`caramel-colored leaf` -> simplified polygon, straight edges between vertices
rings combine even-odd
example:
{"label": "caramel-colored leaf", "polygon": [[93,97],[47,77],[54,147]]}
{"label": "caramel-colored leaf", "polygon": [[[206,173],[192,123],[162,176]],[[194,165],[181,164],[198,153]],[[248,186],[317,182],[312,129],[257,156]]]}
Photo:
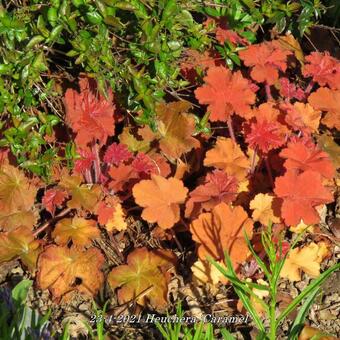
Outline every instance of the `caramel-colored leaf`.
{"label": "caramel-colored leaf", "polygon": [[258,221],[264,225],[267,226],[269,222],[275,223],[279,223],[280,222],[280,218],[274,215],[274,212],[272,206],[274,197],[269,195],[270,194],[263,194],[261,193],[256,195],[254,199],[250,202],[250,209],[254,210],[252,216],[252,217],[254,221]]}
{"label": "caramel-colored leaf", "polygon": [[156,108],[156,119],[158,130],[158,132],[155,137],[159,140],[159,145],[161,150],[167,156],[174,159],[180,158],[182,154],[190,151],[191,149],[199,146],[198,140],[191,136],[195,133],[195,121],[193,116],[187,113],[191,106],[188,102],[180,101],[167,104],[163,103],[158,104]]}
{"label": "caramel-colored leaf", "polygon": [[9,232],[0,233],[0,263],[4,262],[9,261],[16,257],[20,257],[23,263],[33,272],[36,266],[37,258],[41,250],[41,246],[42,242],[34,239],[34,236],[31,230],[23,226]]}
{"label": "caramel-colored leaf", "polygon": [[329,247],[327,243],[323,242],[316,243],[312,242],[307,246],[302,247],[293,249],[289,254],[285,262],[281,272],[280,277],[287,278],[291,281],[301,281],[301,273],[302,271],[309,275],[310,277],[315,278],[320,275],[320,264],[323,260],[323,259],[329,255]]}
{"label": "caramel-colored leaf", "polygon": [[63,179],[59,182],[59,186],[60,186],[68,191],[71,196],[71,200],[66,203],[69,208],[80,209],[82,208],[87,210],[92,211],[98,200],[101,192],[100,186],[96,185],[90,185],[82,184],[82,175],[75,175],[71,176],[71,175],[64,174]]}
{"label": "caramel-colored leaf", "polygon": [[188,189],[184,187],[183,182],[175,178],[171,178],[167,179],[161,176],[156,175],[152,175],[150,180],[143,180],[135,185],[133,188],[133,195],[137,204],[144,207],[142,218],[151,223],[157,222],[161,228],[166,229],[173,227],[175,223],[179,221],[180,217],[180,209],[179,204],[184,203],[186,197],[188,192]]}
{"label": "caramel-colored leaf", "polygon": [[170,277],[166,272],[176,264],[176,257],[171,251],[163,250],[153,250],[149,251],[145,248],[138,248],[128,255],[127,264],[118,266],[111,271],[108,276],[108,282],[113,289],[120,288],[118,291],[118,301],[121,304],[134,300],[140,305],[145,306],[149,304],[154,308],[159,309],[165,308],[167,304],[167,297],[168,285]]}
{"label": "caramel-colored leaf", "polygon": [[88,220],[83,218],[77,217],[72,218],[65,218],[59,221],[56,225],[55,229],[52,234],[56,243],[60,245],[66,245],[71,239],[73,244],[79,246],[83,246],[90,245],[92,240],[100,236],[100,232],[96,225],[96,220]]}
{"label": "caramel-colored leaf", "polygon": [[47,247],[39,257],[38,262],[38,269],[37,280],[38,286],[42,289],[49,289],[53,296],[56,300],[60,299],[64,294],[75,291],[88,295],[92,297],[97,293],[104,281],[104,277],[101,269],[104,262],[104,257],[100,251],[94,247],[83,251],[74,247],[69,248],[61,246],[52,245]]}
{"label": "caramel-colored leaf", "polygon": [[249,159],[245,156],[240,147],[229,138],[219,137],[214,148],[208,151],[204,160],[204,166],[213,166],[219,169],[224,170],[227,174],[231,176],[235,176],[240,182],[245,178],[250,167],[250,163]]}
{"label": "caramel-colored leaf", "polygon": [[224,252],[227,251],[236,270],[237,270],[240,264],[248,258],[248,249],[247,244],[244,238],[244,231],[251,239],[253,230],[253,225],[252,221],[242,207],[238,206],[233,208],[225,203],[221,203],[214,207],[210,213],[204,213],[191,223],[190,230],[193,236],[193,240],[198,243],[198,255],[201,260],[205,260],[206,256],[210,256],[217,260],[224,260]]}
{"label": "caramel-colored leaf", "polygon": [[37,191],[36,187],[29,182],[28,178],[25,177],[24,173],[17,168],[7,164],[1,165],[0,174],[0,208],[1,214],[11,214],[20,211],[26,211],[31,209],[34,203]]}

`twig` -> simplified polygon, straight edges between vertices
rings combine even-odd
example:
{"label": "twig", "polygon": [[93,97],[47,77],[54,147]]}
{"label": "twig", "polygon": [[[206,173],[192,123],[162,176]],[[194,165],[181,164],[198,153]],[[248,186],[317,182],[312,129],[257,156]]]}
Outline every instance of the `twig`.
{"label": "twig", "polygon": [[229,129],[229,133],[231,138],[235,144],[237,143],[236,140],[232,124],[232,120],[230,116],[229,117],[227,121],[228,129]]}
{"label": "twig", "polygon": [[55,222],[61,218],[65,216],[73,209],[70,208],[68,208],[64,210],[50,220],[45,223],[33,232],[33,236],[36,237],[42,232],[46,230],[51,224]]}

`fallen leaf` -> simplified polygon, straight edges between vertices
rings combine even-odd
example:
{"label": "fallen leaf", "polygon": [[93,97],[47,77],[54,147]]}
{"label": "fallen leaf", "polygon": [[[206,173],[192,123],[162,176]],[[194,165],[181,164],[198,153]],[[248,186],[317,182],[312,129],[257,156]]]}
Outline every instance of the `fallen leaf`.
{"label": "fallen leaf", "polygon": [[101,270],[105,260],[101,252],[95,248],[90,248],[86,250],[81,250],[74,247],[69,248],[61,246],[49,245],[40,255],[38,261],[38,267],[37,282],[40,289],[49,289],[55,300],[59,300],[64,294],[74,291],[93,297],[98,292],[104,281],[104,276]]}
{"label": "fallen leaf", "polygon": [[251,240],[253,229],[253,225],[252,221],[242,207],[238,206],[233,208],[225,203],[221,203],[213,208],[211,212],[200,214],[198,218],[191,223],[190,230],[193,236],[193,240],[198,244],[198,255],[201,260],[206,260],[206,256],[210,256],[216,260],[224,260],[224,251],[228,252],[234,267],[236,271],[241,263],[247,259],[248,255],[248,248],[243,234],[245,231]]}
{"label": "fallen leaf", "polygon": [[156,309],[162,309],[166,307],[167,303],[167,297],[168,285],[170,277],[167,272],[168,270],[176,265],[176,257],[171,251],[163,250],[148,250],[145,248],[139,248],[134,250],[127,256],[127,265],[121,265],[112,269],[108,276],[108,282],[112,289],[119,288],[117,295],[119,303],[122,304],[129,302],[135,299],[135,302],[142,306],[146,306],[149,304]]}
{"label": "fallen leaf", "polygon": [[286,259],[281,272],[280,273],[281,278],[287,278],[291,281],[301,281],[301,273],[302,271],[309,275],[310,277],[315,278],[320,275],[320,263],[329,255],[329,251],[328,246],[325,242],[320,242],[317,244],[313,242],[307,246],[296,248],[291,251]]}
{"label": "fallen leaf", "polygon": [[204,166],[213,166],[217,168],[222,170],[230,176],[234,176],[240,181],[244,180],[250,167],[250,162],[249,160],[242,151],[238,144],[234,143],[230,138],[218,137],[214,148],[207,151],[204,161]]}
{"label": "fallen leaf", "polygon": [[180,217],[180,211],[179,204],[184,203],[186,197],[188,192],[188,189],[184,187],[183,182],[175,178],[171,178],[167,179],[161,176],[156,175],[152,175],[150,180],[142,180],[133,187],[133,195],[137,204],[143,207],[142,218],[151,223],[157,223],[161,228],[166,229],[173,227],[175,223],[179,221]]}
{"label": "fallen leaf", "polygon": [[79,246],[86,246],[91,244],[93,239],[100,237],[100,232],[98,228],[95,220],[81,218],[79,217],[74,217],[72,218],[65,218],[61,220],[57,223],[52,235],[55,241],[59,245],[66,245],[71,240],[74,245]]}

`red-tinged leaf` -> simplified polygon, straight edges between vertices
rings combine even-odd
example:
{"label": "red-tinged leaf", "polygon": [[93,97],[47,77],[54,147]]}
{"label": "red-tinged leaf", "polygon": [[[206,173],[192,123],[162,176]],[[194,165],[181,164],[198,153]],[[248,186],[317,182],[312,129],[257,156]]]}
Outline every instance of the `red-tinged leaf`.
{"label": "red-tinged leaf", "polygon": [[222,17],[217,20],[216,21],[217,25],[215,33],[216,35],[216,40],[222,45],[227,41],[235,45],[249,45],[249,42],[244,38],[238,35],[235,31],[231,30],[227,22],[227,18],[226,17]]}
{"label": "red-tinged leaf", "polygon": [[80,146],[85,146],[94,141],[99,141],[100,145],[105,144],[108,137],[113,135],[115,130],[115,123],[114,114],[115,108],[113,104],[113,95],[111,90],[108,91],[108,99],[99,94],[98,88],[95,80],[87,78],[83,78],[79,81],[80,93],[73,89],[68,89],[65,94],[64,102],[66,111],[66,120],[76,134],[76,144]]}
{"label": "red-tinged leaf", "polygon": [[317,145],[310,146],[301,141],[295,141],[289,143],[287,147],[281,151],[280,156],[286,159],[284,166],[287,170],[296,170],[300,172],[311,170],[317,172],[326,178],[331,179],[335,176],[335,168],[327,153],[319,149]]}
{"label": "red-tinged leaf", "polygon": [[41,246],[43,241],[35,240],[34,237],[33,232],[29,229],[25,227],[20,227],[16,229],[9,232],[0,233],[0,263],[6,262],[11,260],[17,257],[20,257],[21,261],[33,272],[36,266],[37,258],[42,249]]}
{"label": "red-tinged leaf", "polygon": [[297,88],[295,84],[290,82],[288,78],[283,77],[279,79],[280,85],[279,91],[281,96],[284,97],[289,100],[294,99],[302,100],[305,98],[305,94],[303,90],[301,88]]}
{"label": "red-tinged leaf", "polygon": [[306,77],[313,77],[313,81],[317,82],[320,86],[325,86],[327,85],[333,89],[340,90],[340,61],[330,56],[329,52],[322,53],[320,52],[313,52],[308,56],[306,58],[306,63],[303,69],[303,75]]}
{"label": "red-tinged leaf", "polygon": [[60,245],[67,245],[71,239],[74,245],[83,247],[84,246],[91,245],[93,239],[100,237],[100,232],[98,228],[95,220],[91,220],[78,217],[71,218],[65,218],[61,220],[57,223],[52,235],[56,243]]}
{"label": "red-tinged leaf", "polygon": [[139,152],[132,162],[131,165],[134,171],[140,174],[149,174],[153,173],[155,174],[159,174],[159,172],[155,163],[149,156],[141,152]]}
{"label": "red-tinged leaf", "polygon": [[180,217],[180,209],[179,204],[184,203],[188,192],[188,189],[184,187],[183,182],[175,178],[171,178],[167,179],[161,176],[156,175],[152,175],[150,180],[142,180],[133,187],[133,195],[137,204],[143,207],[142,218],[151,223],[157,223],[161,228],[166,229],[173,227],[175,223],[179,221]]}
{"label": "red-tinged leaf", "polygon": [[49,289],[52,294],[54,299],[58,301],[64,294],[76,291],[89,296],[93,297],[99,290],[104,281],[104,276],[101,270],[105,260],[101,252],[96,248],[91,248],[84,251],[74,247],[69,248],[55,245],[49,245],[40,255],[38,261],[38,267],[37,282],[40,289]]}
{"label": "red-tinged leaf", "polygon": [[286,172],[284,176],[276,178],[274,191],[277,196],[283,200],[281,210],[281,215],[287,226],[296,225],[302,221],[306,224],[315,224],[320,222],[320,217],[315,207],[321,204],[329,203],[333,201],[333,196],[322,184],[321,175],[314,171],[308,170],[300,174],[292,170]]}
{"label": "red-tinged leaf", "polygon": [[55,188],[51,188],[53,189],[48,189],[45,193],[42,199],[42,203],[46,210],[50,212],[53,216],[57,207],[61,207],[65,200],[68,196],[66,192],[62,190]]}
{"label": "red-tinged leaf", "polygon": [[181,68],[181,74],[187,79],[191,82],[194,83],[198,75],[197,71],[206,71],[208,68],[221,65],[224,63],[220,55],[219,56],[216,52],[207,50],[202,53],[196,50],[189,49],[186,50],[184,59],[180,66]]}
{"label": "red-tinged leaf", "polygon": [[114,230],[122,231],[127,229],[127,224],[125,220],[125,214],[123,210],[122,206],[117,199],[110,197],[105,200],[105,202],[101,201],[98,205],[96,213],[98,216],[98,221],[101,225],[105,226],[106,230],[110,232]]}
{"label": "red-tinged leaf", "polygon": [[132,181],[140,178],[140,176],[139,175],[131,165],[126,165],[122,163],[117,167],[113,166],[109,169],[109,173],[111,180],[109,183],[110,190],[111,189],[115,191],[113,192],[117,192],[125,190],[128,184]]}
{"label": "red-tinged leaf", "polygon": [[139,248],[130,253],[128,256],[126,265],[121,265],[113,269],[109,274],[108,281],[113,290],[119,287],[118,294],[118,300],[120,304],[124,304],[133,300],[141,306],[151,305],[151,307],[160,310],[164,309],[168,303],[167,299],[168,285],[170,278],[167,271],[176,265],[176,257],[171,251],[163,250],[153,250],[149,251],[145,248]]}
{"label": "red-tinged leaf", "polygon": [[285,139],[283,134],[282,129],[279,123],[264,121],[258,121],[255,123],[251,124],[251,129],[250,133],[248,133],[246,137],[246,141],[252,149],[258,148],[262,153],[268,153],[270,150],[275,149],[281,146],[285,143]]}
{"label": "red-tinged leaf", "polygon": [[133,155],[128,149],[128,147],[124,144],[122,144],[112,143],[108,148],[105,153],[104,158],[105,163],[113,164],[117,166],[122,162],[128,161]]}
{"label": "red-tinged leaf", "polygon": [[195,90],[195,95],[199,102],[202,104],[208,105],[208,110],[210,113],[209,119],[212,121],[227,121],[230,116],[235,113],[243,117],[245,115],[251,110],[250,105],[255,103],[255,94],[250,87],[249,81],[243,77],[240,71],[233,73],[224,67],[213,67],[208,70],[207,75],[204,79],[205,85]]}
{"label": "red-tinged leaf", "polygon": [[90,170],[95,159],[95,154],[91,151],[87,149],[78,149],[77,152],[80,156],[81,158],[76,160],[74,168],[75,172],[79,173],[83,173],[87,170]]}
{"label": "red-tinged leaf", "polygon": [[186,204],[185,216],[188,218],[198,217],[196,216],[203,211],[210,211],[213,207],[222,202],[229,203],[236,199],[238,186],[236,178],[228,175],[224,172],[220,170],[215,170],[211,173],[207,174],[204,184],[196,187],[191,193],[190,191],[190,197]]}
{"label": "red-tinged leaf", "polygon": [[252,79],[258,82],[264,82],[270,85],[274,84],[278,80],[279,76],[279,71],[285,72],[287,65],[287,57],[293,53],[287,49],[283,49],[279,42],[275,41],[265,42],[260,44],[252,45],[243,50],[239,51],[239,56],[243,61],[246,66],[252,67],[251,74]]}
{"label": "red-tinged leaf", "polygon": [[242,262],[246,260],[248,256],[248,250],[246,241],[244,238],[244,231],[251,239],[253,230],[253,225],[252,221],[242,207],[238,206],[233,208],[225,203],[221,203],[213,208],[211,212],[200,214],[198,219],[194,220],[190,226],[190,230],[193,236],[193,240],[199,244],[198,251],[198,255],[201,260],[206,260],[206,256],[210,256],[217,260],[223,260],[225,250],[229,255],[236,271]]}
{"label": "red-tinged leaf", "polygon": [[332,90],[328,88],[320,88],[309,96],[308,101],[314,108],[314,109],[323,111],[327,112],[325,116],[321,122],[329,128],[335,128],[340,131],[340,104],[339,106],[340,98],[340,90]]}

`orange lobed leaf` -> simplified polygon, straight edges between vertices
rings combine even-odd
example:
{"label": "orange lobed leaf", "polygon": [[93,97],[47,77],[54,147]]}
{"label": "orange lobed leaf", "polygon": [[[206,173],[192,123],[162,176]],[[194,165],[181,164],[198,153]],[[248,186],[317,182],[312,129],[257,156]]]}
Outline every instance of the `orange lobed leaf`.
{"label": "orange lobed leaf", "polygon": [[202,210],[209,211],[216,205],[222,202],[229,203],[235,200],[238,193],[238,186],[236,178],[232,176],[229,176],[224,172],[220,170],[214,170],[213,172],[206,175],[205,182],[203,185],[198,186],[190,193],[190,197],[186,204],[185,216],[190,218],[197,217],[198,214],[202,212]]}
{"label": "orange lobed leaf", "polygon": [[306,325],[305,325],[301,331],[301,332],[299,335],[298,340],[316,340],[314,339],[323,340],[338,340],[339,338],[332,336],[320,329]]}
{"label": "orange lobed leaf", "polygon": [[262,224],[266,226],[270,223],[269,222],[275,223],[279,223],[280,222],[280,218],[274,214],[273,207],[273,203],[274,197],[268,194],[265,194],[261,193],[256,195],[254,199],[250,202],[250,206],[249,206],[253,211],[252,217],[254,221],[258,221]]}
{"label": "orange lobed leaf", "polygon": [[[152,140],[153,136],[154,135],[150,136],[152,138],[150,139],[146,139],[143,135],[143,140],[138,140],[131,132],[129,127],[124,127],[123,132],[119,135],[119,139],[120,143],[125,144],[131,152],[148,152],[150,149],[150,140]],[[143,130],[144,129],[139,129],[139,131]]]}
{"label": "orange lobed leaf", "polygon": [[322,185],[321,176],[319,173],[309,170],[299,174],[295,171],[291,170],[286,172],[284,176],[276,178],[274,191],[276,195],[282,199],[281,215],[287,226],[300,224],[301,218],[305,224],[314,224],[319,223],[320,217],[315,208],[317,206],[321,204],[329,203],[333,201],[333,195]]}
{"label": "orange lobed leaf", "polygon": [[99,185],[91,185],[81,184],[83,180],[81,175],[70,175],[63,173],[62,179],[59,183],[59,186],[67,190],[67,192],[71,195],[71,199],[66,203],[69,208],[79,209],[83,208],[87,210],[92,211],[94,207],[98,201],[101,193],[101,189]]}
{"label": "orange lobed leaf", "polygon": [[294,141],[289,143],[288,142],[288,146],[280,152],[280,156],[286,159],[284,163],[284,167],[288,170],[296,170],[301,172],[305,171],[310,170],[317,172],[326,178],[331,179],[335,176],[335,170],[334,166],[327,153],[319,149],[317,145],[313,144],[308,146],[302,141]]}
{"label": "orange lobed leaf", "polygon": [[204,161],[204,166],[213,166],[217,168],[222,170],[230,176],[235,176],[240,182],[245,178],[250,167],[250,161],[244,154],[239,146],[233,142],[230,138],[218,137],[215,145],[213,149],[207,151]]}
{"label": "orange lobed leaf", "polygon": [[184,203],[188,192],[188,189],[184,187],[183,182],[175,178],[171,178],[167,179],[161,176],[155,175],[151,175],[151,180],[142,180],[133,187],[133,195],[137,204],[143,207],[142,218],[151,223],[157,223],[161,228],[166,229],[173,227],[175,223],[179,221],[180,217],[180,211],[179,204]]}
{"label": "orange lobed leaf", "polygon": [[194,116],[186,113],[191,107],[190,103],[182,101],[167,103],[160,103],[155,107],[158,132],[155,137],[159,140],[159,145],[162,152],[167,156],[173,159],[181,157],[183,153],[189,152],[192,148],[196,148],[200,145],[199,141],[192,136],[195,131],[195,123]]}
{"label": "orange lobed leaf", "polygon": [[111,166],[108,172],[111,178],[111,180],[109,183],[109,187],[116,192],[123,191],[131,180],[139,179],[139,175],[131,165],[126,165],[121,163],[118,167],[115,166]]}
{"label": "orange lobed leaf", "polygon": [[327,135],[328,134],[322,134],[322,135],[317,136],[318,144],[329,156],[333,163],[336,169],[340,168],[340,146],[336,143],[332,137]]}
{"label": "orange lobed leaf", "polygon": [[280,276],[284,278],[287,278],[291,281],[301,281],[301,273],[302,271],[309,275],[310,277],[315,278],[320,275],[320,264],[330,253],[328,244],[325,242],[320,242],[317,244],[313,242],[306,246],[299,248],[294,248],[289,254],[283,266]]}
{"label": "orange lobed leaf", "polygon": [[230,116],[235,113],[243,117],[245,115],[251,110],[250,105],[255,103],[255,94],[251,89],[249,81],[243,77],[240,71],[232,73],[230,70],[221,66],[209,68],[206,78],[204,76],[205,85],[196,89],[195,91],[195,95],[200,104],[206,104],[210,113],[209,119],[212,121],[227,121]]}
{"label": "orange lobed leaf", "polygon": [[317,90],[317,91],[313,93],[308,97],[308,101],[315,109],[327,112],[325,116],[321,122],[329,128],[335,128],[340,131],[340,104],[339,106],[340,98],[340,90],[332,90],[328,88],[322,87]]}
{"label": "orange lobed leaf", "polygon": [[104,281],[104,276],[101,270],[105,259],[101,252],[95,248],[90,248],[83,251],[74,247],[69,248],[61,246],[51,245],[45,248],[44,252],[40,254],[38,261],[38,269],[37,280],[38,286],[42,289],[49,289],[55,299],[59,300],[64,294],[76,291],[92,297],[97,293]]}
{"label": "orange lobed leaf", "polygon": [[306,77],[313,77],[313,81],[317,82],[320,86],[325,86],[327,85],[333,89],[340,90],[340,61],[330,56],[329,52],[322,53],[318,52],[313,52],[308,56],[306,58],[306,63],[303,69],[303,75]]}
{"label": "orange lobed leaf", "polygon": [[279,76],[279,71],[285,72],[287,65],[287,57],[293,53],[287,49],[283,48],[278,41],[272,41],[270,42],[265,42],[258,44],[252,45],[243,50],[239,51],[239,56],[243,61],[245,65],[252,68],[251,72],[251,76],[255,81],[260,82],[264,82],[270,85],[272,85],[278,80]]}
{"label": "orange lobed leaf", "polygon": [[76,140],[76,144],[80,146],[85,146],[94,141],[98,141],[101,145],[105,144],[108,137],[114,135],[115,125],[114,113],[115,108],[112,102],[113,100],[113,94],[111,90],[108,91],[108,99],[107,99],[99,93],[95,79],[81,78],[79,82],[80,89],[80,93],[75,90],[70,88],[65,92],[64,103],[66,111],[66,121],[72,127],[73,131],[77,133]]}
{"label": "orange lobed leaf", "polygon": [[36,187],[30,183],[27,177],[25,177],[24,173],[17,168],[12,166],[8,164],[2,164],[0,170],[0,209],[1,215],[9,215],[21,211],[28,211],[33,207],[37,191]]}
{"label": "orange lobed leaf", "polygon": [[321,115],[321,111],[315,109],[308,103],[306,104],[298,102],[293,103],[295,104],[286,103],[281,105],[281,108],[286,111],[285,121],[296,131],[300,130],[309,133],[317,132],[320,123]]}
{"label": "orange lobed leaf", "polygon": [[198,243],[198,255],[201,260],[205,260],[206,256],[210,256],[217,260],[224,260],[224,251],[227,251],[231,258],[234,268],[237,270],[240,264],[248,258],[248,249],[247,244],[244,238],[244,231],[251,239],[253,230],[253,225],[252,221],[241,206],[233,207],[222,202],[213,208],[211,212],[202,214],[190,224],[190,230],[193,236],[193,240]]}
{"label": "orange lobed leaf", "polygon": [[127,256],[127,264],[118,266],[111,271],[108,276],[108,281],[112,289],[120,288],[118,291],[118,302],[122,304],[135,300],[139,305],[144,306],[149,304],[156,309],[162,309],[166,307],[167,303],[167,299],[168,285],[170,277],[167,273],[168,270],[176,265],[176,257],[171,251],[163,250],[147,250],[147,248],[137,248]]}
{"label": "orange lobed leaf", "polygon": [[26,227],[23,226],[9,232],[0,233],[0,263],[9,261],[19,256],[21,260],[29,269],[32,273],[35,269],[38,256],[42,249],[42,241],[36,240],[35,239],[32,231]]}
{"label": "orange lobed leaf", "polygon": [[78,217],[71,218],[65,218],[61,220],[57,223],[52,235],[56,243],[60,245],[66,245],[71,240],[74,245],[79,246],[86,246],[91,244],[92,240],[100,236],[100,232],[98,228],[95,220],[86,219]]}

